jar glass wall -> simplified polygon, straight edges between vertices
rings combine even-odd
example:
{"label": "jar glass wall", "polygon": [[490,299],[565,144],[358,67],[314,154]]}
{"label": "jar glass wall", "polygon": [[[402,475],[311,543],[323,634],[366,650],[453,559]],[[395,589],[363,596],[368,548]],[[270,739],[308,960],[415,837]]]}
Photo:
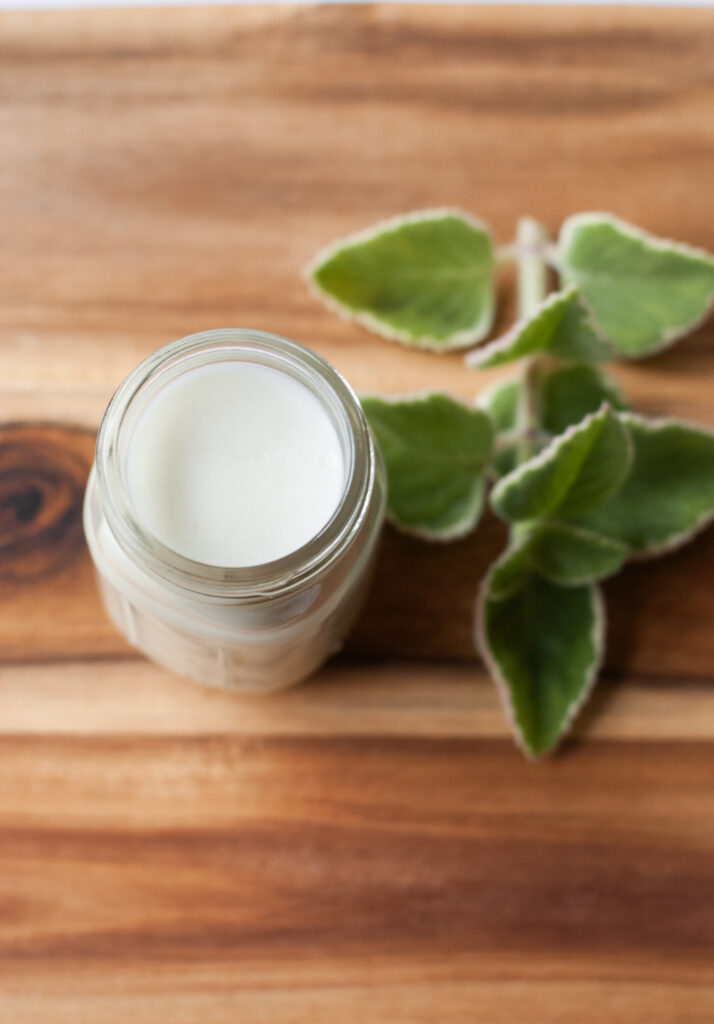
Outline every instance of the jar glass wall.
{"label": "jar glass wall", "polygon": [[[107,612],[132,645],[171,670],[205,682],[248,690],[277,690],[303,679],[340,647],[364,597],[384,515],[386,487],[383,465],[356,396],[339,374],[320,356],[288,339],[253,330],[229,329],[200,333],[168,345],[141,363],[123,382],[109,404],[98,435],[96,455],[85,498],[84,527]],[[330,417],[340,442],[346,472],[342,498],[328,523],[305,545],[275,561],[243,567],[212,566],[181,556],[147,531],[135,513],[127,484],[127,460],[135,424],[152,399],[179,377],[201,367],[237,360],[279,370],[310,390]]]}

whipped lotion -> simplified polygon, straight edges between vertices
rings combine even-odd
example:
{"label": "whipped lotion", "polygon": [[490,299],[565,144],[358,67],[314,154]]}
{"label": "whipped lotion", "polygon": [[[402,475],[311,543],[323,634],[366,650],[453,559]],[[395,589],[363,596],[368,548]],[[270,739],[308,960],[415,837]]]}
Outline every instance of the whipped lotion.
{"label": "whipped lotion", "polygon": [[305,385],[275,368],[242,361],[226,361],[193,368],[175,379],[150,400],[132,431],[125,464],[126,482],[137,517],[144,527],[165,545],[184,557],[218,567],[246,567],[266,563],[290,554],[311,540],[326,525],[339,505],[345,485],[346,469],[338,432],[323,405]]}

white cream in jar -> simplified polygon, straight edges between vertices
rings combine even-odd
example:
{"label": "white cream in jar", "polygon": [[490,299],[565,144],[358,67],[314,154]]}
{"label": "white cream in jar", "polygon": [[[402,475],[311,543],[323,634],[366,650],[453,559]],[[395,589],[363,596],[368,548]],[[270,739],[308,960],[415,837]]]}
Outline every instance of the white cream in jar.
{"label": "white cream in jar", "polygon": [[135,425],[127,454],[127,483],[134,510],[145,527],[170,548],[190,559],[222,567],[252,566],[284,557],[306,544],[326,525],[338,506],[345,483],[345,469],[339,437],[328,412],[310,390],[279,370],[247,362],[224,362],[200,367],[178,377],[150,402]]}
{"label": "white cream in jar", "polygon": [[132,644],[165,666],[202,681],[253,690],[277,689],[304,678],[341,644],[363,597],[385,509],[384,469],[356,397],[336,371],[319,356],[289,340],[261,332],[233,329],[207,332],[176,342],[145,360],[118,389],[103,420],[85,503],[85,529],[105,605],[112,619]]}

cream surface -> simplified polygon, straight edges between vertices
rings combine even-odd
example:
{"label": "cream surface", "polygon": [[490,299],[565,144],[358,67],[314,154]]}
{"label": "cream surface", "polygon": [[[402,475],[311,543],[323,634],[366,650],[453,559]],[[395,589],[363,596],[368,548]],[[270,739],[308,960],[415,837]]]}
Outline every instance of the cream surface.
{"label": "cream surface", "polygon": [[250,363],[226,362],[196,368],[173,381],[152,399],[136,423],[127,453],[126,476],[131,499],[140,522],[164,544],[185,557],[221,567],[243,567],[266,563],[295,551],[315,536],[335,512],[345,485],[345,466],[337,430],[319,400],[303,385],[278,370]]}

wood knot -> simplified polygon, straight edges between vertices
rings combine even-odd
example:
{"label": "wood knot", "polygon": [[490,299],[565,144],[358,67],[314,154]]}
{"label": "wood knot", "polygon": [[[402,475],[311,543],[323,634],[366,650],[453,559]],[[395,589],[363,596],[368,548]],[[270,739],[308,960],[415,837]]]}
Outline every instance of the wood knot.
{"label": "wood knot", "polygon": [[55,573],[73,561],[83,548],[82,507],[84,492],[93,456],[94,438],[90,431],[57,425],[28,423],[0,426],[0,582],[13,583],[35,580]]}

